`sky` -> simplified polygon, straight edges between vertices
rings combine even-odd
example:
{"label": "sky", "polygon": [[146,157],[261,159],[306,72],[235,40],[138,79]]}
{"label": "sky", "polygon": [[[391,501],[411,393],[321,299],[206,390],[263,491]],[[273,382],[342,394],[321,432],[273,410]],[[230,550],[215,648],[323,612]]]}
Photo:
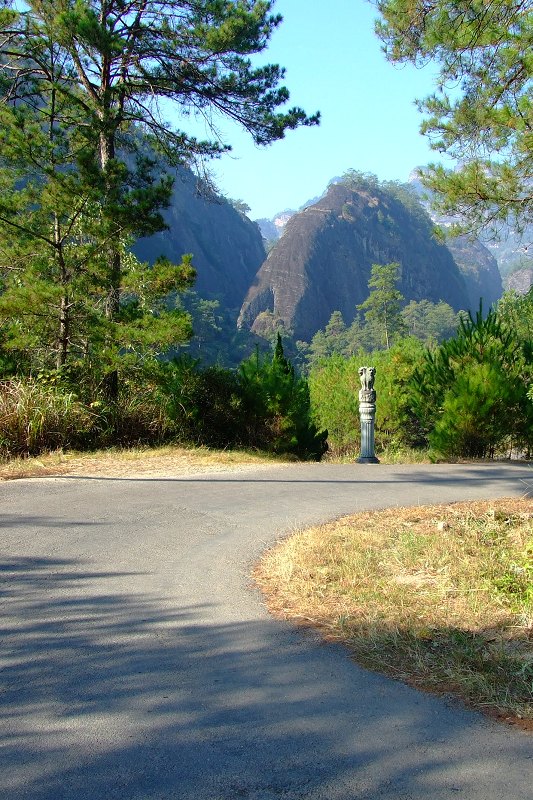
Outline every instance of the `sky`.
{"label": "sky", "polygon": [[413,168],[439,159],[419,130],[422,117],[414,103],[415,98],[426,97],[434,88],[432,69],[390,65],[381,49],[382,45],[374,32],[375,9],[366,0],[331,0],[315,2],[308,0],[277,0],[274,11],[283,15],[283,22],[276,30],[267,49],[255,59],[260,63],[277,63],[287,68],[284,83],[290,91],[290,106],[301,106],[309,115],[320,109],[321,125],[288,131],[284,139],[265,147],[256,147],[249,136],[232,123],[222,124],[223,133],[233,152],[209,163],[209,169],[220,192],[229,198],[242,200],[249,205],[251,219],[270,218],[286,208],[298,209],[308,200],[321,195],[331,179],[351,169],[373,173],[380,179],[406,181]]}

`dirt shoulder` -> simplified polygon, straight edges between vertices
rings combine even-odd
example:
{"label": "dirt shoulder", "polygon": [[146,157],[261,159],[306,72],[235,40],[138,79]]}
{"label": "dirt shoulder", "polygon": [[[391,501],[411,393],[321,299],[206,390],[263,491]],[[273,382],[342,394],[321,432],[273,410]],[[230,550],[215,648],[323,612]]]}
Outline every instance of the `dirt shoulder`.
{"label": "dirt shoulder", "polygon": [[261,455],[239,451],[211,451],[206,448],[187,449],[176,447],[145,450],[101,451],[92,454],[66,453],[59,452],[28,459],[15,459],[0,465],[0,481],[24,478],[67,475],[98,477],[164,477],[195,474],[266,469],[274,465],[279,466],[285,462]]}

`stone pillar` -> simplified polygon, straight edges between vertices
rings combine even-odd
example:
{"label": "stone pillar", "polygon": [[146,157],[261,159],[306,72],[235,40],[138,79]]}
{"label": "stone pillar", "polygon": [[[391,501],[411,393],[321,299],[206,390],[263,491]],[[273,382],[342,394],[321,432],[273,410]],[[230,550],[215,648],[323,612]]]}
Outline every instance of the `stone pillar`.
{"label": "stone pillar", "polygon": [[376,402],[376,394],[374,387],[375,368],[371,367],[362,367],[358,369],[361,382],[361,389],[359,392],[359,410],[361,426],[361,453],[356,463],[380,463],[375,454],[374,432],[375,424]]}

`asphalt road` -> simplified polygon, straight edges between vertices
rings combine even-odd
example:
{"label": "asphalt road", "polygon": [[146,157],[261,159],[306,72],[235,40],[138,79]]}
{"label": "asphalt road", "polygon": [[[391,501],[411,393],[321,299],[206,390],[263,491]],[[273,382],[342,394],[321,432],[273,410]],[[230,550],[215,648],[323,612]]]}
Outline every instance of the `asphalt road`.
{"label": "asphalt road", "polygon": [[533,493],[533,468],[526,465],[437,466],[325,465],[311,464],[244,472],[158,479],[93,479],[78,477],[24,480],[0,484],[1,563],[0,796],[4,800],[305,800],[526,800],[533,797],[533,736],[482,717],[452,701],[427,695],[357,667],[340,647],[321,644],[316,636],[269,618],[248,578],[251,563],[281,532],[363,509]]}

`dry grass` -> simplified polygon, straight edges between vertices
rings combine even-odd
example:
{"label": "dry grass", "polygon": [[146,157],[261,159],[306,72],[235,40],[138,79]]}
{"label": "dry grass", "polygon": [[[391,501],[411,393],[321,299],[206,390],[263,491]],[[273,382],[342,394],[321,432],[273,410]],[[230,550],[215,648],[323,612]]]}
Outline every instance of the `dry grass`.
{"label": "dry grass", "polygon": [[359,663],[424,689],[455,695],[475,707],[533,729],[533,502],[510,499],[490,502],[467,503],[363,513],[293,535],[267,552],[253,574],[274,614],[308,625],[317,626],[327,638],[346,643]]}
{"label": "dry grass", "polygon": [[[376,454],[381,464],[429,464],[431,461],[429,450],[423,449],[417,449],[401,446],[403,447],[389,447],[382,450],[376,449]],[[357,461],[360,455],[360,447],[345,448],[342,452],[328,451],[323,458],[323,462],[328,462],[346,464],[352,464]]]}
{"label": "dry grass", "polygon": [[19,458],[0,462],[0,480],[72,474],[83,476],[120,477],[133,477],[137,476],[156,477],[253,468],[272,465],[275,460],[278,464],[282,461],[266,455],[242,451],[214,451],[207,448],[187,448],[167,446],[159,448],[141,448],[122,450],[105,450],[92,453],[60,452],[52,453],[34,458]]}

